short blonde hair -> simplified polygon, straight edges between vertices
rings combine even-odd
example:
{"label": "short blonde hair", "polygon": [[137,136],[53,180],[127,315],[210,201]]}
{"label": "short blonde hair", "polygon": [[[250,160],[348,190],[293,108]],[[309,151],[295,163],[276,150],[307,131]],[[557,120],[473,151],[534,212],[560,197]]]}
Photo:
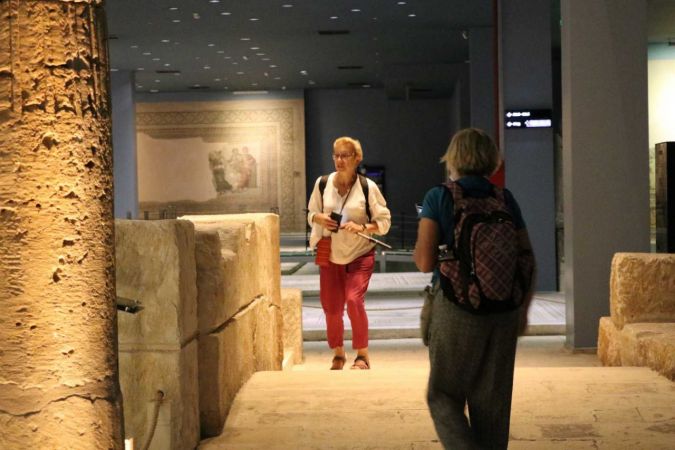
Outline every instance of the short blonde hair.
{"label": "short blonde hair", "polygon": [[494,142],[485,131],[475,128],[467,128],[459,131],[454,135],[445,154],[441,159],[441,162],[445,162],[449,173],[452,166],[458,174],[463,176],[467,175],[488,176],[492,175],[497,169],[501,162],[501,154]]}
{"label": "short blonde hair", "polygon": [[337,148],[342,146],[350,148],[356,155],[358,160],[363,160],[363,153],[361,145],[359,141],[348,136],[344,136],[336,139],[333,144],[333,150],[337,149]]}

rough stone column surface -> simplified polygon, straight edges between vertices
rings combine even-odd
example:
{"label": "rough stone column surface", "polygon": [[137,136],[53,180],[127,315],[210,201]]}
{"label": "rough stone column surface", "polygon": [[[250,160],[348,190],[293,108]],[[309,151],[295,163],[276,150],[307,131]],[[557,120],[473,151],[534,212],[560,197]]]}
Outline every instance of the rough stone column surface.
{"label": "rough stone column surface", "polygon": [[610,308],[612,320],[618,329],[622,329],[625,324],[639,322],[675,322],[675,254],[625,253],[616,253],[612,261],[610,284]]}
{"label": "rough stone column surface", "polygon": [[119,448],[123,447],[116,347],[116,317],[113,258],[112,160],[105,21],[101,0],[4,0],[0,2],[0,302],[3,311],[0,320],[0,449],[56,448],[87,449]]}
{"label": "rough stone column surface", "polygon": [[139,301],[143,309],[135,314],[119,312],[120,381],[124,398],[125,437],[133,437],[139,448],[147,440],[152,416],[156,406],[156,393],[160,390],[166,395],[159,408],[160,418],[150,448],[160,450],[193,448],[199,443],[199,405],[197,335],[197,301],[194,228],[191,222],[177,220],[146,221],[116,220],[116,267],[118,296]]}

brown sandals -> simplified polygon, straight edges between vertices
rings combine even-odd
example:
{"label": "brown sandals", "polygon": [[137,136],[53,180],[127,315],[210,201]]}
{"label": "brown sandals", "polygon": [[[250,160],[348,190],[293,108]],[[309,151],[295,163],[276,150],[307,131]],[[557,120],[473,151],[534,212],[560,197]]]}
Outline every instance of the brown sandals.
{"label": "brown sandals", "polygon": [[362,370],[369,370],[370,368],[369,363],[366,358],[366,357],[360,355],[355,358],[353,365],[352,364],[351,369]]}
{"label": "brown sandals", "polygon": [[342,370],[346,362],[346,358],[343,356],[336,356],[338,355],[334,356],[332,360],[332,364],[330,370]]}

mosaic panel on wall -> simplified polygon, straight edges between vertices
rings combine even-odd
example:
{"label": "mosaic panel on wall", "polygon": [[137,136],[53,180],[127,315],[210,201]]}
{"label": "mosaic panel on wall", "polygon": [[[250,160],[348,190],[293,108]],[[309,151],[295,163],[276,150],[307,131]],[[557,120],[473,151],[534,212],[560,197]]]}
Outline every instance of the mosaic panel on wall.
{"label": "mosaic panel on wall", "polygon": [[219,214],[253,212],[275,212],[279,214],[281,230],[286,232],[305,231],[305,178],[304,103],[302,99],[290,100],[260,100],[223,102],[139,103],[136,110],[139,206],[141,217],[151,218],[180,216],[186,214]]}

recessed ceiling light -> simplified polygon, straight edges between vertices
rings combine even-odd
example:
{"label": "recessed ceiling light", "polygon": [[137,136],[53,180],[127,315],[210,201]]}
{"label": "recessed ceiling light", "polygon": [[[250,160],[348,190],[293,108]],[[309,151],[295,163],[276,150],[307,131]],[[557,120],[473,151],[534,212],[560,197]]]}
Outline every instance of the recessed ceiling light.
{"label": "recessed ceiling light", "polygon": [[157,79],[153,81],[156,83],[160,83],[162,81],[158,79]]}
{"label": "recessed ceiling light", "polygon": [[225,60],[230,59],[231,59],[231,56],[224,56],[223,59],[227,59]]}
{"label": "recessed ceiling light", "polygon": [[239,39],[242,41],[250,41],[251,39],[252,38],[244,37]]}
{"label": "recessed ceiling light", "polygon": [[237,75],[243,75],[246,73],[239,71],[241,72],[236,72]]}
{"label": "recessed ceiling light", "polygon": [[157,93],[160,91],[156,89],[150,89],[150,91],[148,92],[153,93]]}
{"label": "recessed ceiling light", "polygon": [[116,72],[120,69],[115,68],[111,68],[110,71],[112,72]]}
{"label": "recessed ceiling light", "polygon": [[206,65],[202,67],[204,68],[202,69],[206,70],[210,70],[211,68],[211,66]]}
{"label": "recessed ceiling light", "polygon": [[254,83],[256,82],[252,83],[251,82],[251,86],[258,86],[258,83]]}
{"label": "recessed ceiling light", "polygon": [[372,86],[369,84],[363,84],[362,87],[365,88],[369,88]]}
{"label": "recessed ceiling light", "polygon": [[267,58],[261,58],[262,61],[270,61],[270,58],[266,57]]}
{"label": "recessed ceiling light", "polygon": [[248,61],[248,57],[244,55],[243,54],[242,58],[244,61]]}
{"label": "recessed ceiling light", "polygon": [[250,50],[258,50],[261,48],[259,47],[250,47]]}
{"label": "recessed ceiling light", "polygon": [[274,80],[281,80],[281,77],[274,77]]}
{"label": "recessed ceiling light", "polygon": [[170,7],[169,10],[172,11],[176,11],[180,8],[176,7]]}
{"label": "recessed ceiling light", "polygon": [[261,19],[257,18],[253,17],[254,18],[249,18],[249,21],[258,21]]}
{"label": "recessed ceiling light", "polygon": [[302,75],[306,76],[307,74],[308,76],[308,72],[305,70],[301,70],[299,73]]}
{"label": "recessed ceiling light", "polygon": [[407,15],[409,16],[407,17],[412,17],[410,18],[415,17],[416,17],[416,14],[412,13]]}
{"label": "recessed ceiling light", "polygon": [[137,47],[138,49],[138,45],[131,45],[130,48],[136,49]]}
{"label": "recessed ceiling light", "polygon": [[259,52],[261,53],[256,53],[257,56],[265,56],[265,53]]}
{"label": "recessed ceiling light", "polygon": [[282,90],[286,90],[286,86],[282,86],[281,88]]}
{"label": "recessed ceiling light", "polygon": [[331,16],[330,19],[332,20],[336,20],[340,17],[336,16]]}
{"label": "recessed ceiling light", "polygon": [[238,62],[234,61],[231,63],[234,65],[238,65]]}
{"label": "recessed ceiling light", "polygon": [[164,66],[166,67],[168,67],[172,64],[168,63],[165,63]]}
{"label": "recessed ceiling light", "polygon": [[138,89],[142,89],[143,87],[143,85],[138,85],[136,86]]}
{"label": "recessed ceiling light", "polygon": [[224,11],[220,13],[220,15],[227,16],[231,15],[231,12]]}
{"label": "recessed ceiling light", "polygon": [[214,81],[219,82],[222,80],[219,78],[214,78]]}
{"label": "recessed ceiling light", "polygon": [[164,43],[168,43],[171,41],[168,39],[162,39],[161,42]]}
{"label": "recessed ceiling light", "polygon": [[315,85],[315,82],[313,80],[309,80],[308,84],[313,85]]}
{"label": "recessed ceiling light", "polygon": [[355,9],[351,9],[351,12],[356,12],[354,13],[358,12],[362,12],[361,11],[360,9],[353,8]]}
{"label": "recessed ceiling light", "polygon": [[146,70],[142,67],[138,67],[140,68],[136,68],[136,71],[142,71]]}
{"label": "recessed ceiling light", "polygon": [[198,88],[202,86],[199,84],[194,84],[193,87]]}
{"label": "recessed ceiling light", "polygon": [[172,22],[175,23],[179,23],[182,21],[179,19],[173,19]]}
{"label": "recessed ceiling light", "polygon": [[399,5],[404,5],[407,3],[404,1],[400,1],[396,3]]}
{"label": "recessed ceiling light", "polygon": [[223,54],[226,52],[223,50],[218,50],[217,53],[219,54]]}
{"label": "recessed ceiling light", "polygon": [[272,64],[268,66],[271,68],[276,68],[279,66]]}
{"label": "recessed ceiling light", "polygon": [[267,77],[269,77],[269,73],[268,72],[264,72],[264,76]]}
{"label": "recessed ceiling light", "polygon": [[153,53],[149,52],[143,52],[142,55],[147,56],[151,55]]}
{"label": "recessed ceiling light", "polygon": [[206,46],[210,47],[214,47],[216,45],[212,43],[210,43]]}
{"label": "recessed ceiling light", "polygon": [[160,61],[161,59],[157,57],[151,59],[154,61]]}
{"label": "recessed ceiling light", "polygon": [[210,3],[220,3],[220,0],[209,0]]}
{"label": "recessed ceiling light", "polygon": [[283,4],[282,7],[285,8],[291,8],[294,6],[291,4]]}
{"label": "recessed ceiling light", "polygon": [[176,76],[180,76],[181,74],[181,72],[176,72],[172,75]]}

